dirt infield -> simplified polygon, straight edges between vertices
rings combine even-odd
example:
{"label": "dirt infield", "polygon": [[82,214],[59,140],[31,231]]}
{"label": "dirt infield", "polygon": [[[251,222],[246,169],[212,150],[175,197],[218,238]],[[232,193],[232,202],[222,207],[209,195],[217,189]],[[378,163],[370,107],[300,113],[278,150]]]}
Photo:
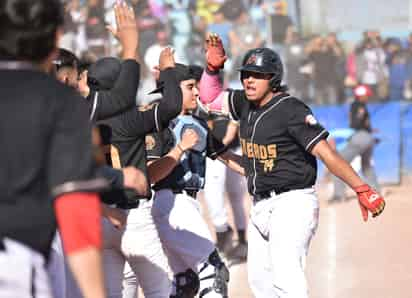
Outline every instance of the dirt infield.
{"label": "dirt infield", "polygon": [[[407,298],[412,297],[411,291],[412,279],[412,258],[410,254],[412,247],[412,230],[411,226],[412,202],[412,178],[405,178],[400,186],[385,187],[387,206],[383,214],[378,218],[363,223],[357,202],[354,198],[340,203],[327,204],[327,186],[323,185],[318,186],[318,191],[321,202],[320,219],[319,227],[313,240],[307,261],[307,276],[309,284],[310,298]],[[231,267],[230,298],[254,298],[248,286],[246,264],[239,264]],[[248,210],[251,201],[246,197],[245,202]],[[204,209],[206,219],[208,210]]]}
{"label": "dirt infield", "polygon": [[[327,204],[325,186],[318,186],[321,202],[320,223],[317,233],[314,238],[307,261],[307,273],[311,298],[364,298],[368,297],[381,298],[406,298],[412,296],[410,288],[412,281],[412,260],[410,253],[412,246],[412,230],[411,226],[412,200],[412,179],[408,178],[403,181],[402,185],[385,188],[387,203],[386,211],[378,218],[363,223],[359,208],[355,199],[333,204]],[[248,286],[246,264],[231,266],[230,298],[249,298],[253,297]]]}

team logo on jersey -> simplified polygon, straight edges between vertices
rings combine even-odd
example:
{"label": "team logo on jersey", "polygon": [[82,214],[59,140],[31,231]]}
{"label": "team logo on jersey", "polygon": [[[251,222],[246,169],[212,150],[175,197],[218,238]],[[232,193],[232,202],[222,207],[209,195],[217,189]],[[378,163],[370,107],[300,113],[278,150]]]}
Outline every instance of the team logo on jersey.
{"label": "team logo on jersey", "polygon": [[156,142],[153,136],[149,135],[148,134],[145,138],[146,148],[146,150],[151,150],[155,147],[156,143]]}
{"label": "team logo on jersey", "polygon": [[311,115],[307,115],[305,118],[305,123],[309,125],[313,126],[319,123],[317,122],[316,118],[313,115],[309,114]]}

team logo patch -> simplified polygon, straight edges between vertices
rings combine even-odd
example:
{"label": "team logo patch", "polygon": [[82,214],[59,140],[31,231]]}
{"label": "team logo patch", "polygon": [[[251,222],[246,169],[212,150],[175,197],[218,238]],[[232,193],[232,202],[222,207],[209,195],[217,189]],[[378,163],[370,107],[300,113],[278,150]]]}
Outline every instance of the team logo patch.
{"label": "team logo patch", "polygon": [[255,65],[257,61],[257,59],[256,55],[253,55],[249,57],[245,64],[248,65]]}
{"label": "team logo patch", "polygon": [[145,137],[146,149],[147,150],[151,150],[155,147],[156,143],[156,142],[153,136],[148,135]]}
{"label": "team logo patch", "polygon": [[316,119],[313,115],[307,115],[305,118],[305,123],[312,126],[316,125],[318,123]]}

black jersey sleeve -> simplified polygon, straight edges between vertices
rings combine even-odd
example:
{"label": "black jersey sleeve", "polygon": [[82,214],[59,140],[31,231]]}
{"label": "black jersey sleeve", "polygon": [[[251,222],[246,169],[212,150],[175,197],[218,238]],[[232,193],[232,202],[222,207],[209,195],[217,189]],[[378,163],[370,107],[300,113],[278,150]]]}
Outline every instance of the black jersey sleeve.
{"label": "black jersey sleeve", "polygon": [[161,132],[146,135],[145,140],[146,148],[147,160],[155,160],[160,158],[168,152],[168,132],[171,132],[167,129]]}
{"label": "black jersey sleeve", "polygon": [[110,90],[104,91],[100,91],[91,95],[91,119],[100,120],[106,119],[114,116],[136,105],[136,96],[140,79],[140,65],[134,60],[130,59],[123,62],[121,68],[120,73],[115,83],[114,87]]}
{"label": "black jersey sleeve", "polygon": [[288,126],[288,132],[306,151],[310,152],[314,146],[321,140],[327,138],[329,134],[327,130],[321,125],[318,122],[314,116],[310,108],[300,101],[296,99],[291,99],[287,101]]}
{"label": "black jersey sleeve", "polygon": [[69,192],[95,190],[101,187],[107,187],[107,185],[98,185],[105,179],[95,179],[95,164],[93,158],[92,147],[91,126],[88,116],[88,111],[86,103],[83,99],[73,92],[73,94],[63,95],[61,99],[63,103],[59,106],[54,119],[55,124],[53,133],[50,137],[48,159],[46,163],[48,172],[48,184],[50,191],[53,196],[57,196]]}
{"label": "black jersey sleeve", "polygon": [[208,129],[207,142],[207,156],[213,160],[226,151],[227,151],[228,147],[225,146],[219,139],[214,136],[212,132]]}
{"label": "black jersey sleeve", "polygon": [[236,90],[228,89],[228,105],[230,114],[232,119],[236,121],[240,121],[241,113],[244,108],[248,103],[244,90]]}
{"label": "black jersey sleeve", "polygon": [[164,83],[163,96],[159,103],[154,105],[149,110],[140,110],[134,108],[118,117],[119,121],[113,122],[112,125],[121,125],[124,130],[123,134],[136,137],[155,132],[160,132],[169,125],[169,121],[175,118],[181,112],[182,104],[182,94],[181,89],[175,78],[173,69],[168,69],[160,73]]}

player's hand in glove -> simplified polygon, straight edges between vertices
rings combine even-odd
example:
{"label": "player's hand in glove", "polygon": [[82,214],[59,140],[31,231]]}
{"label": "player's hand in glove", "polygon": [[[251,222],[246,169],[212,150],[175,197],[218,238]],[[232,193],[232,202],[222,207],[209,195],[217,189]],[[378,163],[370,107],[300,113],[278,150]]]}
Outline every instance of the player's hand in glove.
{"label": "player's hand in glove", "polygon": [[368,213],[371,212],[373,217],[380,215],[383,211],[385,206],[385,201],[377,192],[370,188],[370,186],[366,184],[353,188],[357,194],[360,207],[364,221],[368,221]]}
{"label": "player's hand in glove", "polygon": [[207,39],[206,40],[206,57],[207,69],[211,72],[215,72],[223,68],[224,64],[227,59],[226,53],[221,40],[219,36],[217,34],[211,33],[213,34],[209,34]]}

